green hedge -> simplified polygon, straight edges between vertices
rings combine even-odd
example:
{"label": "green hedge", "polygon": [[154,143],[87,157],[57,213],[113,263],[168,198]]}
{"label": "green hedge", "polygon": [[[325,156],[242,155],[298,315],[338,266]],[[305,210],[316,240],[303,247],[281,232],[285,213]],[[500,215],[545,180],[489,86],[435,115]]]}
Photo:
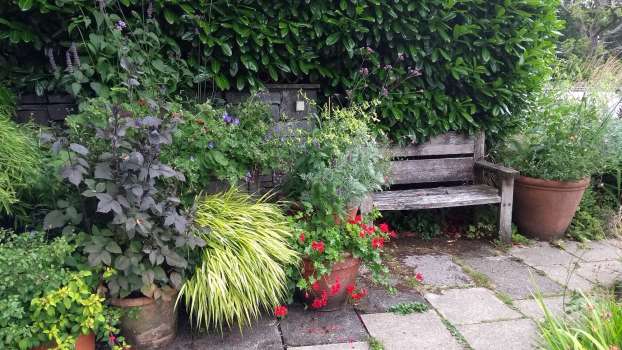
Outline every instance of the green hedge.
{"label": "green hedge", "polygon": [[[510,125],[512,113],[519,109],[531,91],[538,89],[548,71],[548,62],[553,58],[554,42],[560,24],[556,17],[557,0],[434,0],[416,1],[396,0],[308,1],[280,0],[156,0],[151,7],[166,37],[177,44],[193,73],[187,85],[206,83],[220,89],[255,89],[268,82],[319,82],[328,88],[327,93],[352,90],[363,66],[371,71],[365,89],[354,91],[354,98],[362,99],[383,96],[381,127],[388,130],[395,139],[408,136],[420,138],[450,130],[473,130],[483,126],[493,135]],[[68,47],[71,41],[81,42],[89,28],[67,34],[66,29],[71,18],[97,10],[97,2],[92,0],[11,0],[0,7],[0,45],[25,53],[24,46],[39,50],[38,56],[43,58],[43,48],[56,45]],[[133,9],[146,15],[150,6],[148,0],[101,0],[113,11]],[[372,59],[359,53],[363,47],[370,47],[374,53]],[[422,71],[422,76],[409,75],[409,69]]]}

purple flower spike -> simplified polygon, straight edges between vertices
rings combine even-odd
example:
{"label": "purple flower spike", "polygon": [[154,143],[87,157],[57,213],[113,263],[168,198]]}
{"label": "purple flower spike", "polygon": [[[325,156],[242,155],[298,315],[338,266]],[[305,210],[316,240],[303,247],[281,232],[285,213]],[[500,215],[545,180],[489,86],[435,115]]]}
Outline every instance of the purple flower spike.
{"label": "purple flower spike", "polygon": [[238,118],[233,118],[232,124],[235,125],[239,125],[240,123],[240,119]]}
{"label": "purple flower spike", "polygon": [[359,70],[359,73],[364,76],[368,76],[369,74],[369,69],[365,67],[364,67]]}
{"label": "purple flower spike", "polygon": [[215,147],[215,143],[213,141],[209,141],[207,145],[207,146],[209,149],[213,149]]}
{"label": "purple flower spike", "polygon": [[400,52],[399,54],[398,52],[398,59],[399,61],[403,61],[405,58],[405,54]]}
{"label": "purple flower spike", "polygon": [[386,87],[383,87],[381,90],[381,94],[386,97],[387,97],[389,93]]}
{"label": "purple flower spike", "polygon": [[384,69],[387,70],[391,70],[393,68],[392,65],[388,64],[384,66]]}
{"label": "purple flower spike", "polygon": [[223,121],[227,124],[228,124],[232,123],[233,119],[226,111],[223,115]]}
{"label": "purple flower spike", "polygon": [[414,68],[409,67],[408,70],[408,74],[411,76],[418,77],[416,76],[421,76],[422,74],[421,70],[418,68]]}
{"label": "purple flower spike", "polygon": [[366,51],[370,54],[375,52],[374,51],[371,47],[366,47]]}
{"label": "purple flower spike", "polygon": [[127,27],[125,26],[127,26],[125,22],[121,20],[120,20],[116,22],[116,26],[115,26],[117,30],[121,31]]}

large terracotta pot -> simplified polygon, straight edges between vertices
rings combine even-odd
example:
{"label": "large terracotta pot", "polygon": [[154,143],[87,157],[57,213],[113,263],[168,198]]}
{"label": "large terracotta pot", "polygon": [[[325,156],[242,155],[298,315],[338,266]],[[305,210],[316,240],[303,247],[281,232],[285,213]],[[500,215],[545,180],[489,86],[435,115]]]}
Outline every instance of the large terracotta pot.
{"label": "large terracotta pot", "polygon": [[[345,253],[342,260],[333,265],[330,273],[322,277],[318,282],[319,288],[315,289],[311,287],[305,294],[305,300],[310,306],[315,298],[322,298],[322,292],[326,292],[327,301],[326,305],[317,310],[324,311],[333,311],[341,308],[346,300],[346,290],[347,286],[355,284],[360,264],[360,259],[352,257],[351,253]],[[307,278],[316,273],[312,261],[303,258],[303,277]]]}
{"label": "large terracotta pot", "polygon": [[[95,336],[93,332],[88,334],[84,334],[79,336],[76,340],[75,346],[75,350],[95,350]],[[56,344],[51,344],[47,345],[43,345],[30,349],[33,350],[45,350],[52,349],[56,348]]]}
{"label": "large terracotta pot", "polygon": [[519,176],[515,181],[513,217],[520,233],[542,240],[551,241],[562,237],[570,224],[585,190],[589,184],[589,177],[576,181],[557,181],[540,179],[523,176]]}
{"label": "large terracotta pot", "polygon": [[117,299],[111,299],[111,304],[120,308],[127,309],[121,320],[121,332],[125,337],[132,349],[142,350],[161,349],[165,349],[172,343],[176,336],[177,316],[175,308],[175,295],[168,295],[158,299],[154,299],[145,297]]}

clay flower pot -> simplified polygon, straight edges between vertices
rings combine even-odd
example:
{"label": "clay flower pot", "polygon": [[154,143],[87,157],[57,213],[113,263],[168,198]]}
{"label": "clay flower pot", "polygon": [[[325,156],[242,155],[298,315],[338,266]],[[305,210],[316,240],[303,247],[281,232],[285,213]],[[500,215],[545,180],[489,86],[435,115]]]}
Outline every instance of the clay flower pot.
{"label": "clay flower pot", "polygon": [[[318,282],[315,288],[311,288],[305,292],[305,301],[314,309],[321,311],[333,311],[339,309],[344,305],[347,295],[346,291],[347,286],[355,284],[360,264],[360,259],[354,257],[349,253],[344,253],[342,260],[333,265],[330,273],[322,277]],[[315,273],[313,262],[307,259],[303,259],[303,277],[307,278]],[[316,299],[321,299],[326,298],[325,305],[319,308],[313,308],[313,302]]]}
{"label": "clay flower pot", "polygon": [[[93,332],[88,334],[84,334],[79,336],[76,340],[75,346],[75,350],[95,350],[95,336]],[[46,345],[42,345],[31,349],[32,350],[45,350],[52,349],[56,348],[56,344],[50,344]]]}
{"label": "clay flower pot", "polygon": [[542,240],[551,241],[562,237],[565,233],[573,218],[585,190],[589,184],[589,177],[576,181],[563,181],[545,180],[523,176],[519,176],[515,181],[513,217],[520,233]]}
{"label": "clay flower pot", "polygon": [[121,320],[121,332],[133,349],[145,350],[149,349],[166,349],[174,340],[176,336],[177,316],[175,308],[175,299],[176,295],[167,295],[158,299],[154,299],[145,297],[114,299],[110,300],[111,304],[122,309],[135,309],[129,312],[125,312]]}

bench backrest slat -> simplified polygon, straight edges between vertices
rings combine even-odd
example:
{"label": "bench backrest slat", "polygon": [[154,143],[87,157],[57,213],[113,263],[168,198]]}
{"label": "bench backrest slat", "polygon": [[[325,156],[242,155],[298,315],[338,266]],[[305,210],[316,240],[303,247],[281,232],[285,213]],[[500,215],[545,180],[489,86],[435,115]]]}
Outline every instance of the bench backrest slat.
{"label": "bench backrest slat", "polygon": [[417,145],[411,145],[404,147],[397,147],[391,148],[390,152],[393,159],[391,163],[390,179],[392,184],[410,184],[461,181],[473,181],[473,171],[474,161],[483,157],[484,149],[484,139],[482,133],[472,136],[454,133],[447,133],[432,138],[427,142]]}

